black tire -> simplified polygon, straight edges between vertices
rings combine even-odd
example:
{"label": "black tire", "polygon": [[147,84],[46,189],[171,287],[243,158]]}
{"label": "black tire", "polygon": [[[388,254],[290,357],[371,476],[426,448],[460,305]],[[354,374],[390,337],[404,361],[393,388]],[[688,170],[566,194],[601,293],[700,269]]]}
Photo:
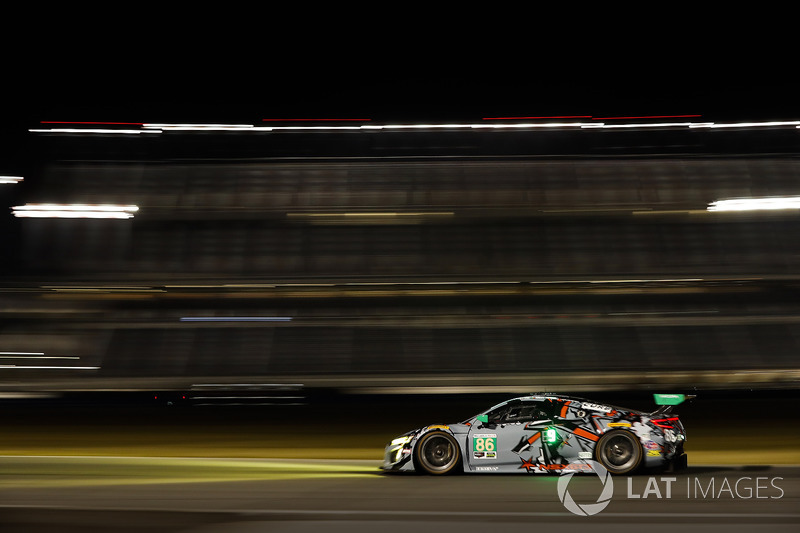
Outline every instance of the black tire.
{"label": "black tire", "polygon": [[445,432],[439,431],[432,431],[422,436],[416,445],[414,451],[414,466],[418,472],[436,475],[442,475],[457,472],[461,464],[461,453],[458,444],[453,436]]}
{"label": "black tire", "polygon": [[624,474],[633,472],[640,467],[644,455],[642,446],[637,436],[631,432],[623,430],[616,430],[605,433],[599,440],[595,448],[595,459],[612,474]]}

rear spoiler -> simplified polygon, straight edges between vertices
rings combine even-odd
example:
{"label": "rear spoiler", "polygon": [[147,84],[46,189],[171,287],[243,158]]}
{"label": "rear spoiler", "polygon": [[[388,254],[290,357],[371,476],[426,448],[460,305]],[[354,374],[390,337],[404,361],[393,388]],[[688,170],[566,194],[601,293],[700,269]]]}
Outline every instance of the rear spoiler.
{"label": "rear spoiler", "polygon": [[655,416],[669,413],[675,405],[679,405],[685,401],[690,400],[696,397],[695,395],[673,394],[657,394],[653,394],[655,402],[659,407],[649,415],[651,416]]}

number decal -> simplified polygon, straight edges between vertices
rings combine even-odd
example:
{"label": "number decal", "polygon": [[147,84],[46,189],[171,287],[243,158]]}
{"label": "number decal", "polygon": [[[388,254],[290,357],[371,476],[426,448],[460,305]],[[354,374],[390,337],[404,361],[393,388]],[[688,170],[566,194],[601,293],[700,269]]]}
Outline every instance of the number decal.
{"label": "number decal", "polygon": [[496,458],[497,442],[497,438],[496,434],[477,434],[473,436],[473,457],[476,459],[492,459]]}
{"label": "number decal", "polygon": [[495,451],[496,447],[496,438],[492,437],[476,437],[473,442],[473,451]]}

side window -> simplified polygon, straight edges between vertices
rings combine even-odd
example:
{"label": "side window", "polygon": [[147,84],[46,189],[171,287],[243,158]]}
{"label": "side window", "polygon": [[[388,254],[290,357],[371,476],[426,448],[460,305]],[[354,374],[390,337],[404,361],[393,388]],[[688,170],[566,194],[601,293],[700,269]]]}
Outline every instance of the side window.
{"label": "side window", "polygon": [[511,411],[518,409],[522,405],[518,402],[509,402],[489,411],[487,414],[488,422],[491,423],[501,423],[505,421]]}
{"label": "side window", "polygon": [[493,424],[499,423],[504,419],[508,410],[508,407],[504,406],[493,410],[487,413],[488,423],[495,423]]}
{"label": "side window", "polygon": [[526,410],[526,408],[522,406],[515,406],[510,408],[505,417],[503,421],[506,422],[520,421],[524,417],[524,413]]}
{"label": "side window", "polygon": [[528,422],[538,420],[548,419],[549,418],[544,411],[541,410],[539,405],[529,403],[512,407],[509,411],[504,421],[507,422]]}
{"label": "side window", "polygon": [[539,402],[540,406],[539,406],[544,418],[547,419],[553,418],[557,412],[557,404],[554,402],[547,401]]}

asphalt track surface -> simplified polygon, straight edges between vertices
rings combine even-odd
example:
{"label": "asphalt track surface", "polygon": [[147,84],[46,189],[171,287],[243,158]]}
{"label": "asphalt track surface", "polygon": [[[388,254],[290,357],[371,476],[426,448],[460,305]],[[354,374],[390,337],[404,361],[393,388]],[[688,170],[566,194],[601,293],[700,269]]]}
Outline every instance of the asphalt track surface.
{"label": "asphalt track surface", "polygon": [[[751,531],[762,526],[774,531],[800,531],[800,462],[797,458],[797,416],[785,407],[795,396],[791,392],[757,402],[738,402],[738,416],[718,413],[720,406],[732,407],[729,399],[708,399],[705,406],[680,411],[688,424],[690,468],[680,474],[651,472],[612,478],[612,494],[595,474],[571,476],[565,490],[578,507],[569,508],[559,498],[559,476],[481,474],[440,477],[401,474],[387,475],[378,471],[382,442],[420,419],[453,415],[445,400],[414,415],[415,408],[379,422],[375,414],[398,406],[381,402],[329,404],[323,409],[288,410],[256,421],[254,411],[160,411],[120,408],[105,410],[44,406],[12,410],[4,405],[0,443],[0,532],[7,533],[133,531],[164,532],[337,531],[442,531],[477,532],[534,529],[614,531]],[[590,517],[574,513],[599,502],[608,504]],[[457,410],[473,408],[459,401]]]}
{"label": "asphalt track surface", "polygon": [[[380,474],[375,462],[344,460],[316,461],[225,459],[54,457],[4,457],[0,459],[2,471],[0,518],[3,532],[141,531],[230,532],[271,531],[464,531],[513,531],[536,526],[569,531],[589,527],[596,531],[674,531],[677,527],[694,531],[747,531],[766,526],[771,531],[797,531],[800,524],[800,467],[751,467],[695,466],[680,474],[641,475],[612,478],[613,494],[607,506],[592,516],[578,516],[559,501],[558,476],[518,475],[466,475],[447,477]],[[566,490],[578,505],[595,504],[605,488],[597,476],[589,474],[570,478]]]}

